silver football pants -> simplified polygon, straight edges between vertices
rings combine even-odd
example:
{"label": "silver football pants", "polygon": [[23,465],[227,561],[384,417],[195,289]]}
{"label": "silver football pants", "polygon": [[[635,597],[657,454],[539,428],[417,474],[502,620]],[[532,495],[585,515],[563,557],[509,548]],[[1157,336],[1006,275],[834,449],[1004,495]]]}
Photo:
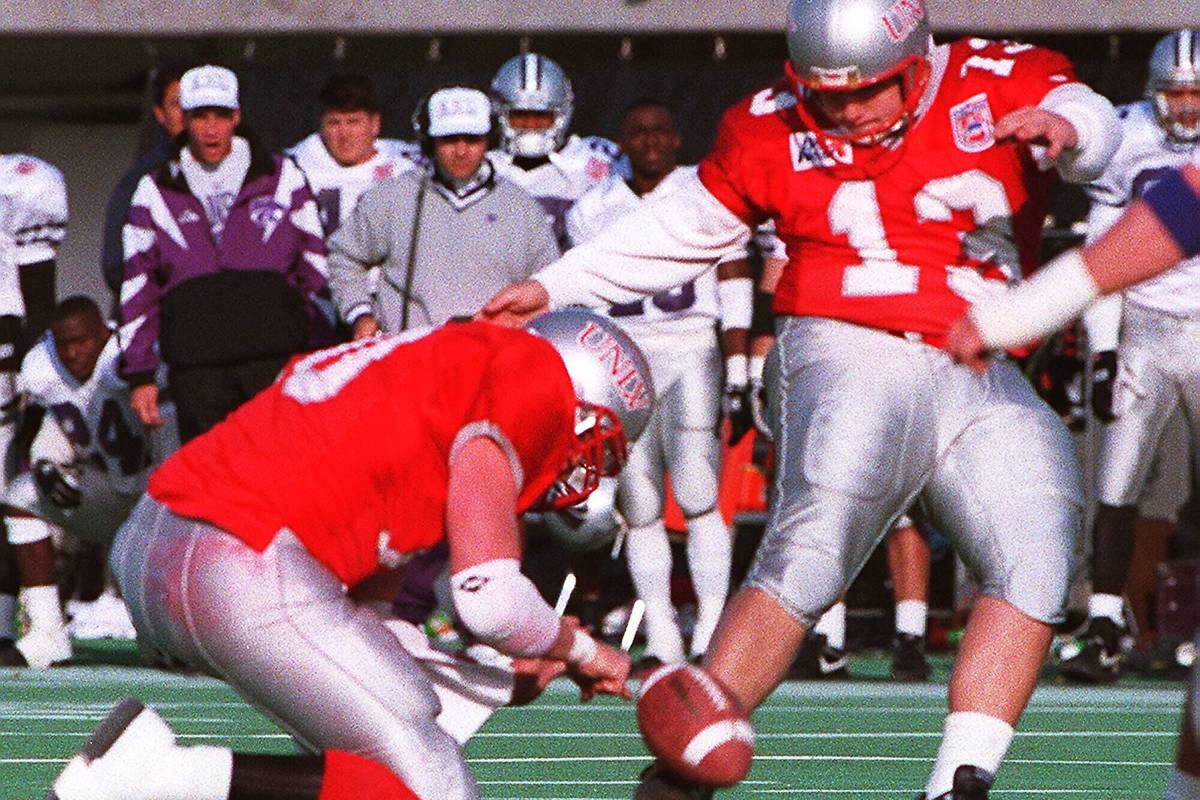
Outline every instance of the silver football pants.
{"label": "silver football pants", "polygon": [[1051,623],[1061,620],[1074,559],[1082,502],[1079,469],[1067,429],[1010,363],[999,361],[981,376],[951,362],[943,351],[879,331],[825,318],[782,318],[768,366],[777,458],[774,503],[765,533],[746,583],[775,597],[796,618],[809,625],[845,590],[896,518],[919,496],[932,522],[952,539],[961,557],[977,576],[985,593],[1006,600],[1030,617]]}
{"label": "silver football pants", "polygon": [[344,750],[375,760],[397,773],[421,798],[474,799],[480,794],[457,742],[436,723],[440,705],[429,679],[376,613],[350,602],[340,581],[285,528],[262,554],[213,525],[178,516],[146,495],[117,535],[111,557],[113,570],[141,640],[199,670],[223,679],[311,751]]}
{"label": "silver football pants", "polygon": [[1118,358],[1118,372],[1114,388],[1114,410],[1118,418],[1102,427],[1098,471],[1098,499],[1103,504],[1117,507],[1135,504],[1146,486],[1164,429],[1173,414],[1181,408],[1189,424],[1193,453],[1200,444],[1200,319],[1176,318],[1126,302],[1124,307]]}

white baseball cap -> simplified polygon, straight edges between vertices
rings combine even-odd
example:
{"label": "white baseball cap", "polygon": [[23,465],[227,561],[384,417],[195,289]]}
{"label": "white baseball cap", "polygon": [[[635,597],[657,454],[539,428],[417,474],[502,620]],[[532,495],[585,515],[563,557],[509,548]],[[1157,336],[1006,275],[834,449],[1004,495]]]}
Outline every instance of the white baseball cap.
{"label": "white baseball cap", "polygon": [[238,82],[235,74],[227,68],[213,65],[205,65],[190,69],[183,74],[180,80],[180,102],[182,110],[187,111],[203,107],[239,108],[238,89]]}
{"label": "white baseball cap", "polygon": [[428,101],[429,126],[425,134],[432,138],[459,135],[473,135],[480,136],[488,134],[491,129],[491,104],[487,95],[479,90],[462,87],[452,87],[433,92]]}

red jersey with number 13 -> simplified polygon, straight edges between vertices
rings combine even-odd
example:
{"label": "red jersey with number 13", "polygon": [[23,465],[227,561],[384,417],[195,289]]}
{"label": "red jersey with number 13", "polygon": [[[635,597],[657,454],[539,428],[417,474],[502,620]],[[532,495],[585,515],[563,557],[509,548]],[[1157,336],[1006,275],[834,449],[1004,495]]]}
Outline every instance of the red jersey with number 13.
{"label": "red jersey with number 13", "polygon": [[881,158],[882,172],[866,168],[865,158],[883,151],[833,142],[808,130],[797,111],[794,91],[785,80],[739,103],[725,114],[713,151],[699,167],[700,180],[719,201],[751,226],[773,218],[790,260],[775,294],[775,313],[835,318],[870,327],[918,333],[930,344],[940,345],[950,324],[982,293],[1036,268],[1048,191],[1055,173],[1039,169],[1026,147],[995,144],[992,125],[1016,108],[1038,105],[1050,90],[1076,81],[1071,64],[1061,54],[1028,45],[971,39],[932,48],[932,74],[920,117],[905,134],[900,147]]}
{"label": "red jersey with number 13", "polygon": [[483,323],[450,324],[422,337],[388,336],[355,342],[296,358],[277,381],[204,435],[187,444],[151,476],[149,493],[179,515],[208,521],[262,551],[282,528],[291,529],[316,558],[350,586],[403,554],[430,547],[443,539],[450,459],[455,447],[481,434],[495,440],[511,461],[519,492],[518,510],[522,511],[541,498],[566,465],[574,435],[576,397],[563,360],[549,343],[531,334]]}

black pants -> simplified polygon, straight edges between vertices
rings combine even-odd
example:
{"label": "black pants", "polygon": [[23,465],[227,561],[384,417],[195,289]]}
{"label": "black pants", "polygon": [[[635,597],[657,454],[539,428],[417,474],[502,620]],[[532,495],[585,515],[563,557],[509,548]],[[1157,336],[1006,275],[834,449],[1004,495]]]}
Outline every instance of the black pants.
{"label": "black pants", "polygon": [[171,367],[169,371],[170,388],[175,402],[181,443],[185,443],[210,429],[259,392],[271,385],[291,355],[281,355],[231,365]]}

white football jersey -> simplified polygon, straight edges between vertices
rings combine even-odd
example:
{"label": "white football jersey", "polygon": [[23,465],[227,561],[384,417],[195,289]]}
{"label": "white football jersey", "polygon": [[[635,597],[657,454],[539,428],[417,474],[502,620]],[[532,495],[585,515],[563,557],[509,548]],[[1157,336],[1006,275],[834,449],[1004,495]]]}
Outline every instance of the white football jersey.
{"label": "white football jersey", "polygon": [[324,232],[327,237],[347,220],[362,193],[377,183],[407,170],[422,166],[425,160],[418,144],[401,140],[380,138],[375,141],[376,155],[364,163],[349,167],[340,166],[329,153],[318,133],[313,133],[292,147],[288,152],[296,161],[305,175],[316,199]]}
{"label": "white football jersey", "polygon": [[47,423],[52,419],[70,443],[75,462],[89,464],[106,472],[113,491],[128,495],[143,492],[152,463],[164,454],[152,452],[145,436],[143,426],[129,404],[129,385],[118,376],[119,344],[115,332],[108,340],[89,379],[81,384],[58,359],[51,333],[47,332],[25,356],[18,378],[18,391],[25,395],[27,403],[44,407],[47,411]]}
{"label": "white football jersey", "polygon": [[[1095,239],[1116,221],[1130,204],[1169,171],[1200,157],[1200,144],[1182,145],[1171,140],[1158,122],[1148,100],[1118,107],[1124,139],[1102,177],[1087,187],[1093,203],[1089,216],[1088,240]],[[1155,278],[1130,288],[1124,292],[1125,301],[1174,316],[1200,316],[1200,256],[1185,261]]]}
{"label": "white football jersey", "polygon": [[58,248],[64,238],[68,218],[66,185],[62,173],[49,163],[29,155],[9,154],[0,156],[0,315],[24,316],[24,305],[19,286],[17,267],[54,259]]}
{"label": "white football jersey", "polygon": [[582,137],[572,134],[561,149],[549,154],[549,161],[528,171],[514,164],[512,156],[500,150],[490,152],[489,156],[499,175],[515,183],[535,198],[545,209],[559,244],[565,243],[565,219],[567,211],[588,190],[607,179],[612,174],[624,174],[619,147],[611,141],[602,137]]}
{"label": "white football jersey", "polygon": [[[618,322],[643,349],[676,351],[715,347],[715,325],[720,316],[715,265],[699,277],[681,286],[638,301],[605,308],[603,313]],[[569,242],[572,246],[590,239],[611,222],[629,212],[645,201],[671,193],[684,181],[695,176],[696,166],[682,166],[677,168],[648,194],[638,197],[622,177],[613,175],[583,195],[567,213],[566,224]]]}

